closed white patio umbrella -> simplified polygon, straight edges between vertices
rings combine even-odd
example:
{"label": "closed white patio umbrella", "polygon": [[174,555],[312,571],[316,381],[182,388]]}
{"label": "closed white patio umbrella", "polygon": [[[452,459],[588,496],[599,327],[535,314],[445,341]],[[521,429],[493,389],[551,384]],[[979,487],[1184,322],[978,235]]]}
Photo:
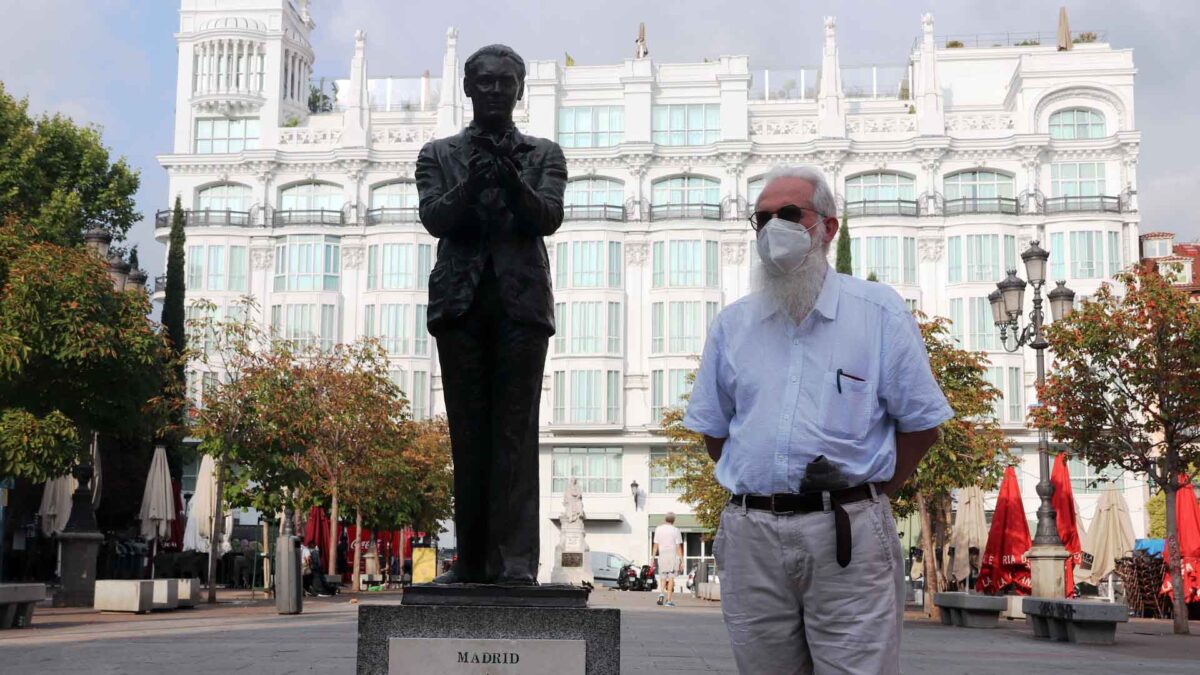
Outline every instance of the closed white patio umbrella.
{"label": "closed white patio umbrella", "polygon": [[184,537],[184,550],[191,550],[206,552],[210,550],[212,538],[212,526],[211,519],[215,497],[215,464],[211,456],[203,455],[198,472],[195,490],[188,505]]}
{"label": "closed white patio umbrella", "polygon": [[958,494],[958,506],[949,544],[954,550],[948,577],[955,583],[965,583],[969,580],[971,572],[969,549],[974,547],[982,553],[987,543],[988,531],[985,514],[984,495],[980,488],[972,486],[960,490]]}
{"label": "closed white patio umbrella", "polygon": [[1115,560],[1126,555],[1133,549],[1135,542],[1133,534],[1132,521],[1128,507],[1119,489],[1109,488],[1102,492],[1088,531],[1083,539],[1082,552],[1092,555],[1092,565],[1090,570],[1080,570],[1077,574],[1078,580],[1098,585],[1110,574],[1115,571]]}
{"label": "closed white patio umbrella", "polygon": [[77,482],[73,476],[68,474],[50,480],[45,483],[42,499],[37,514],[41,520],[41,529],[45,535],[49,536],[62,532],[70,516],[72,505],[72,498]]}
{"label": "closed white patio umbrella", "polygon": [[[155,449],[144,490],[143,499],[139,513],[141,524],[141,535],[146,541],[153,541],[152,562],[157,549],[157,544],[160,539],[169,535],[171,522],[175,520],[174,502],[164,446],[159,445]],[[150,573],[153,577],[153,561]]]}

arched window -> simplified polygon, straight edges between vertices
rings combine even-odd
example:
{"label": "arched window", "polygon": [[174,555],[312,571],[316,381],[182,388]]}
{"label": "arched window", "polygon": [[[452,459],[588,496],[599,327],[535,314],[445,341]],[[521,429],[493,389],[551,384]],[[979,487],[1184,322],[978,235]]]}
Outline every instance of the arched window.
{"label": "arched window", "polygon": [[890,215],[917,216],[917,205],[915,199],[915,182],[913,177],[907,175],[894,173],[874,172],[851,177],[846,182],[846,214],[859,216],[868,215]]}
{"label": "arched window", "polygon": [[415,184],[411,182],[394,182],[378,186],[372,189],[370,202],[371,206],[367,214],[367,225],[384,223],[415,222],[419,221],[419,197]]}
{"label": "arched window", "polygon": [[608,178],[585,178],[570,181],[567,185],[564,199],[565,215],[566,219],[589,219],[624,220],[624,188],[621,182]]}
{"label": "arched window", "polygon": [[1097,110],[1086,108],[1073,108],[1057,111],[1050,116],[1049,125],[1050,138],[1062,140],[1102,138],[1106,136],[1106,126],[1104,114]]}
{"label": "arched window", "polygon": [[316,182],[298,184],[281,190],[279,210],[276,214],[276,225],[301,224],[339,224],[343,222],[341,209],[345,199],[342,187],[333,184]]}
{"label": "arched window", "polygon": [[652,194],[651,221],[672,218],[695,218],[720,220],[720,192],[719,181],[705,177],[684,176],[659,180],[653,184]]}
{"label": "arched window", "polygon": [[1012,175],[988,170],[967,170],[948,175],[944,179],[945,210],[947,215],[953,215],[961,213],[994,213],[1017,214],[1017,205],[1014,196],[1014,181]]}
{"label": "arched window", "polygon": [[198,210],[221,211],[230,211],[249,212],[252,200],[252,191],[251,187],[239,184],[220,184],[201,189],[197,195],[196,206]]}

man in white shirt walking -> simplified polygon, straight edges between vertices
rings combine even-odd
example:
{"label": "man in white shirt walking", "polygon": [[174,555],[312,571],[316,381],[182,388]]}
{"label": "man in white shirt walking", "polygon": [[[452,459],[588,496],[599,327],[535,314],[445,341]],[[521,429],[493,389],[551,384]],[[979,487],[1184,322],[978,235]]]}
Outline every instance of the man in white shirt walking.
{"label": "man in white shirt walking", "polygon": [[657,561],[657,577],[664,592],[659,593],[657,605],[675,606],[673,602],[674,578],[683,572],[683,541],[681,532],[674,525],[676,517],[673,512],[668,512],[665,517],[665,522],[657,527],[654,534],[653,547],[653,554]]}
{"label": "man in white shirt walking", "polygon": [[891,287],[833,272],[827,262],[828,248],[839,228],[834,197],[821,171],[810,167],[778,168],[768,174],[751,218],[759,253],[758,291],[726,307],[713,322],[683,425],[703,435],[718,481],[734,495],[723,512],[714,548],[722,584],[722,610],[741,673],[817,673],[898,674],[903,610],[903,573],[900,547],[888,498],[912,473],[938,436],[937,428],[954,415],[933,377],[921,332],[901,298]]}

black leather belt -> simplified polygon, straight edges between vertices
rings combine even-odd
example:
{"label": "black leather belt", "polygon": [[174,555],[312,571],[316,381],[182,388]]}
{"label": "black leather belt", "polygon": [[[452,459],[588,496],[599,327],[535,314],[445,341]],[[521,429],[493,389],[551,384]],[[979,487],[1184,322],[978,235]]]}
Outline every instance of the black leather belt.
{"label": "black leather belt", "polygon": [[[733,495],[730,500],[730,504],[750,509],[767,511],[779,515],[818,512],[828,510],[833,511],[835,519],[836,560],[841,567],[846,567],[850,564],[852,544],[849,517],[843,505],[874,498],[878,492],[878,488],[872,489],[872,483],[830,492],[790,493],[782,493],[771,495]],[[826,493],[829,497],[828,507],[825,501]]]}

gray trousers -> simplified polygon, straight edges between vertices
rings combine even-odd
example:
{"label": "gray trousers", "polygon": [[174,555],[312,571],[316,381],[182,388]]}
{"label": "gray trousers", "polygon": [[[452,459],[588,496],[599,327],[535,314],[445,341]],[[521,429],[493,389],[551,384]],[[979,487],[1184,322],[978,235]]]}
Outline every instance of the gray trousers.
{"label": "gray trousers", "polygon": [[900,545],[888,498],[882,496],[845,505],[851,523],[852,549],[850,566],[841,568],[836,561],[833,511],[782,515],[730,505],[724,511],[714,546],[719,572],[722,610],[740,673],[762,675],[849,673],[871,675],[899,673],[904,587]]}

